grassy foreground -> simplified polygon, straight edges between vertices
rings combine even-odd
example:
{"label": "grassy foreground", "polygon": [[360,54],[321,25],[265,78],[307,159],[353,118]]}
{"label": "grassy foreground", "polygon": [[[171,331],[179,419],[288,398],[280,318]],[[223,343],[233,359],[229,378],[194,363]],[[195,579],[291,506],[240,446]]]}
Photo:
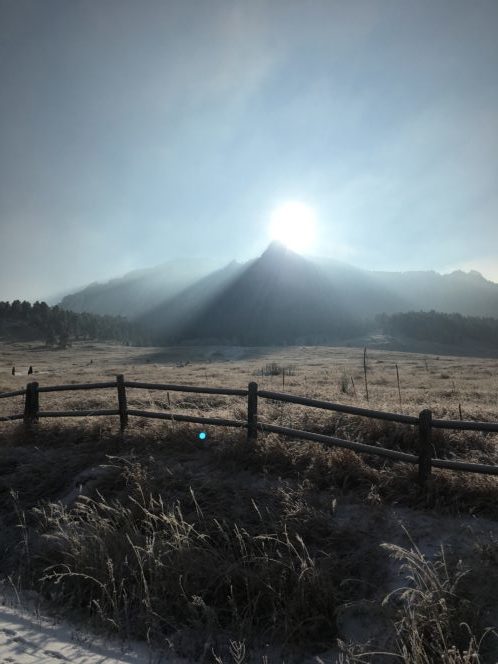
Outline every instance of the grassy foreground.
{"label": "grassy foreground", "polygon": [[[94,420],[42,421],[28,438],[19,425],[3,425],[0,437],[0,515],[3,535],[0,550],[0,570],[16,585],[35,589],[50,602],[128,638],[141,638],[191,661],[243,662],[318,661],[431,663],[496,662],[498,658],[498,596],[498,482],[495,478],[438,471],[425,492],[418,487],[413,468],[377,458],[266,435],[250,446],[243,435],[212,427],[205,442],[198,439],[196,428],[134,419],[121,440],[114,418]],[[262,419],[409,451],[417,451],[417,434],[408,427],[268,403],[261,411]],[[438,433],[435,442],[439,456],[497,463],[496,435]],[[134,397],[136,404],[242,417],[245,404],[211,397],[177,395],[170,403],[140,392]],[[321,385],[297,365],[290,391],[320,395]],[[464,407],[478,417],[491,420],[492,393],[484,399],[464,400]],[[342,382],[343,367],[337,366],[333,399],[359,401]],[[79,399],[82,407],[108,397],[88,393]],[[413,385],[414,397],[403,406],[407,413],[421,408]],[[74,395],[57,397],[65,407]],[[194,384],[194,362],[186,381]],[[234,380],[224,367],[226,379],[221,385]],[[70,379],[81,380],[76,369]],[[217,372],[214,362],[206,371]]]}

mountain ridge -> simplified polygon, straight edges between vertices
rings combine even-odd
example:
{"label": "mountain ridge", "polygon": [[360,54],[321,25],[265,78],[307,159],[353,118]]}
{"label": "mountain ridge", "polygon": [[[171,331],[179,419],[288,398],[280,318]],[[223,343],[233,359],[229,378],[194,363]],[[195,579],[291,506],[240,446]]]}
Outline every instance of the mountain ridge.
{"label": "mountain ridge", "polygon": [[208,339],[240,344],[304,343],[325,343],[361,333],[366,321],[380,314],[430,310],[474,316],[498,317],[498,285],[486,279],[475,270],[468,273],[458,269],[446,275],[433,271],[408,271],[402,272],[370,271],[331,259],[306,258],[274,242],[258,257],[243,263],[231,262],[218,269],[211,269],[214,262],[174,261],[152,268],[136,271],[101,285],[92,285],[63,299],[61,303],[62,308],[87,307],[91,313],[109,313],[127,316],[149,330],[158,344],[190,341],[203,343]]}

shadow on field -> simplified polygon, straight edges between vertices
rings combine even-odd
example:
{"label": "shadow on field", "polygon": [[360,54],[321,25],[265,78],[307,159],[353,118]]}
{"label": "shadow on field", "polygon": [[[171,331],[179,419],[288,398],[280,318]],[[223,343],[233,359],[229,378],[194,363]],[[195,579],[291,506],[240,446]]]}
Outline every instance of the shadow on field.
{"label": "shadow on field", "polygon": [[152,353],[138,355],[131,358],[130,362],[137,364],[178,364],[188,362],[223,362],[247,360],[267,357],[276,351],[276,347],[254,347],[232,346],[176,346],[154,349]]}
{"label": "shadow on field", "polygon": [[[368,621],[369,638],[379,639],[378,648],[395,643],[393,622],[400,608],[381,604],[386,593],[399,585],[399,565],[392,562],[393,553],[404,557],[414,541],[435,552],[443,536],[453,546],[474,547],[477,540],[463,514],[498,517],[497,485],[493,478],[467,482],[455,474],[439,471],[426,491],[417,486],[413,468],[310,443],[284,441],[274,435],[261,436],[256,444],[248,444],[244,433],[209,428],[207,440],[198,440],[195,428],[175,422],[165,427],[136,418],[122,437],[116,432],[116,422],[108,419],[78,424],[41,423],[27,438],[23,428],[13,426],[0,438],[0,516],[3,536],[0,551],[0,571],[19,579],[19,583],[127,638],[138,637],[171,647],[190,661],[202,660],[206,642],[221,653],[230,639],[245,642],[250,649],[272,642],[289,661],[337,647],[337,639],[358,638],[359,621]],[[484,546],[472,556],[488,569],[494,552]],[[458,612],[453,621],[456,626],[471,617]],[[465,635],[458,627],[452,638],[463,643]],[[482,626],[477,618],[472,624],[479,635]],[[399,525],[406,523],[411,536]]]}

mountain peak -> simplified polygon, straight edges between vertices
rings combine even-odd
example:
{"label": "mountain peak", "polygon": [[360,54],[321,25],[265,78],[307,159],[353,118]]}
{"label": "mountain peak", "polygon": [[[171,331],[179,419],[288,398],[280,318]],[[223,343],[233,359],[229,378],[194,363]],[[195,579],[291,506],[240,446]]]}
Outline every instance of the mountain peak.
{"label": "mountain peak", "polygon": [[265,257],[274,258],[280,257],[299,256],[295,252],[291,250],[282,243],[278,241],[274,240],[268,246],[261,256],[261,258]]}
{"label": "mountain peak", "polygon": [[479,271],[472,269],[466,273],[464,270],[459,269],[453,271],[449,276],[453,276],[468,280],[470,279],[479,282],[485,282],[487,281],[483,275]]}

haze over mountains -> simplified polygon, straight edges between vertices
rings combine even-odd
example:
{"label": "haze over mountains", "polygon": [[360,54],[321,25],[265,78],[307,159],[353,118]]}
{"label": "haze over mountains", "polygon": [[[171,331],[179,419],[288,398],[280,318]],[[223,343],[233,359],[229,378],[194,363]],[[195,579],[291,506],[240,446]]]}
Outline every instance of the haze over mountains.
{"label": "haze over mountains", "polygon": [[274,242],[261,256],[244,264],[233,262],[220,269],[213,269],[214,261],[176,261],[148,270],[132,273],[104,284],[95,284],[62,299],[61,306],[65,309],[103,314],[118,314],[140,323],[150,334],[155,343],[216,341],[243,344],[302,343],[324,343],[362,334],[366,322],[379,314],[425,310],[498,318],[498,285],[485,279],[477,272],[465,273],[459,270],[445,276],[432,271],[395,273],[366,271],[331,259],[309,259],[295,253]]}
{"label": "haze over mountains", "polygon": [[75,293],[66,295],[62,299],[60,304],[63,308],[80,313],[84,312],[107,315],[125,316],[130,319],[134,319],[156,306],[160,302],[176,295],[192,284],[199,280],[219,267],[219,263],[213,260],[177,259],[151,268],[133,271],[104,283],[93,283]]}

